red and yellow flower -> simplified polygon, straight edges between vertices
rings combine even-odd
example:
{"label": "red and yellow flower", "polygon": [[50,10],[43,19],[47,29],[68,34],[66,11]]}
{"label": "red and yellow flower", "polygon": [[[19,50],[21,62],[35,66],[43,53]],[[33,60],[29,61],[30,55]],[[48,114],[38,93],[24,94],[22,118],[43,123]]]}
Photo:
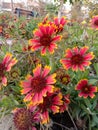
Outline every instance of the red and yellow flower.
{"label": "red and yellow flower", "polygon": [[56,43],[54,42],[59,41],[60,41],[61,37],[62,36],[57,35],[59,36],[54,36],[53,37],[55,28],[54,27],[49,25],[50,24],[44,24],[46,25],[41,24],[39,27],[39,29],[35,30],[34,35],[35,38],[34,39],[30,39],[29,43],[30,43],[31,46],[32,44],[32,50],[34,51],[39,49],[40,47],[41,49],[41,53],[42,55],[46,54],[46,50],[47,50],[51,53],[54,53],[54,49],[58,48],[57,47]]}
{"label": "red and yellow flower", "polygon": [[66,110],[68,110],[68,106],[70,103],[70,97],[69,99],[70,95],[68,93],[67,95],[63,95],[62,102],[63,100],[63,103],[60,107],[60,111],[61,113],[65,111]]}
{"label": "red and yellow flower", "polygon": [[43,20],[41,24],[47,24],[51,21],[48,20],[49,15],[47,14]]}
{"label": "red and yellow flower", "polygon": [[57,32],[55,33],[59,33],[63,31],[65,23],[66,25],[67,23],[67,19],[66,21],[65,17],[63,17],[60,19],[57,17],[55,17],[54,20],[54,24],[56,27],[55,31]]}
{"label": "red and yellow flower", "polygon": [[98,29],[98,15],[97,15],[93,17],[91,21],[91,24],[93,28]]}
{"label": "red and yellow flower", "polygon": [[93,84],[89,84],[87,79],[83,79],[79,81],[75,88],[75,89],[80,91],[79,96],[80,97],[82,97],[87,98],[88,96],[92,98],[96,95],[93,93],[97,92],[97,87],[92,85]]}
{"label": "red and yellow flower", "polygon": [[27,78],[23,81],[21,81],[20,85],[23,89],[21,90],[22,94],[23,94],[27,95],[25,96],[24,101],[32,101],[32,104],[33,106],[39,104],[39,103],[43,103],[43,97],[46,97],[47,96],[47,92],[53,92],[54,85],[53,87],[53,85],[56,81],[55,79],[56,75],[55,73],[50,75],[49,74],[49,73],[51,69],[49,66],[45,66],[44,70],[42,72],[42,68],[41,65],[38,65],[33,71],[34,76],[28,74],[26,77]]}
{"label": "red and yellow flower", "polygon": [[52,93],[47,93],[47,95],[48,96],[44,97],[43,103],[38,105],[38,108],[41,114],[41,123],[44,124],[49,122],[49,113],[50,111],[54,113],[54,114],[59,112],[60,104],[61,106],[63,102],[62,101],[62,93],[59,91],[57,90]]}
{"label": "red and yellow flower", "polygon": [[70,69],[71,67],[73,71],[77,71],[79,68],[80,71],[84,71],[86,66],[88,66],[92,63],[90,62],[94,57],[93,52],[91,52],[87,53],[87,52],[89,48],[90,47],[85,46],[79,49],[78,47],[73,47],[75,48],[71,49],[68,48],[65,53],[65,58],[60,60],[66,70]]}
{"label": "red and yellow flower", "polygon": [[5,73],[10,71],[13,65],[14,66],[17,62],[16,58],[12,58],[12,54],[11,53],[7,53],[4,58],[2,62],[0,64],[0,80],[1,84],[0,82],[0,88],[2,85],[5,86],[7,85],[7,79],[5,75]]}

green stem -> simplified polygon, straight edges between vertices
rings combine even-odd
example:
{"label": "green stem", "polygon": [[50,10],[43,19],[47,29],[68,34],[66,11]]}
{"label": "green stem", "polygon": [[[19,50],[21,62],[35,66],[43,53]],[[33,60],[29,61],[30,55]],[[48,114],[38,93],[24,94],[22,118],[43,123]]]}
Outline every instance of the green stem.
{"label": "green stem", "polygon": [[89,130],[91,130],[91,125],[90,116],[88,114],[89,124]]}

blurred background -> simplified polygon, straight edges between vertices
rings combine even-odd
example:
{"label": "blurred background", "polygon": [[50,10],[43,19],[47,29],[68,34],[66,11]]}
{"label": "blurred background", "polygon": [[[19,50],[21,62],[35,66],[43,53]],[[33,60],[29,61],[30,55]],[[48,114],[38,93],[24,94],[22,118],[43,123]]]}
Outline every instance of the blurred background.
{"label": "blurred background", "polygon": [[61,14],[66,16],[69,17],[75,18],[79,17],[78,19],[82,18],[80,17],[84,17],[86,18],[90,16],[91,18],[93,14],[94,15],[98,14],[98,0],[0,0],[0,12],[4,11],[8,11],[9,13],[9,11],[13,13],[15,13],[15,8],[19,8],[27,10],[32,11],[32,10],[38,12],[39,16],[42,16],[47,14],[48,13],[56,13],[60,11]]}

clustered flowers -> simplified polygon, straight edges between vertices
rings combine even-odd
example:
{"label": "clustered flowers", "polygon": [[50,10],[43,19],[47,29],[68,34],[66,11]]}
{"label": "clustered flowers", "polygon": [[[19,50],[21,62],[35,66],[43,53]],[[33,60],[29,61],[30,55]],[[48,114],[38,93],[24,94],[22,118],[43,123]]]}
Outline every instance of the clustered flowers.
{"label": "clustered flowers", "polygon": [[[94,56],[93,52],[88,52],[90,51],[88,46],[78,47],[77,46],[73,48],[67,48],[65,51],[64,57],[59,60],[60,65],[64,67],[58,67],[54,74],[51,70],[51,67],[48,65],[39,64],[39,59],[33,57],[32,62],[34,63],[34,67],[32,71],[26,75],[25,79],[22,78],[20,82],[21,91],[21,95],[23,95],[23,101],[25,104],[25,108],[17,108],[14,113],[14,119],[13,119],[15,126],[18,130],[36,130],[36,127],[37,123],[47,124],[50,121],[49,114],[51,111],[53,114],[57,113],[61,113],[68,109],[70,102],[70,94],[67,93],[63,94],[60,88],[56,83],[58,82],[62,83],[59,85],[62,85],[66,87],[71,81],[71,77],[69,73],[68,74],[68,70],[72,70],[74,72],[81,71],[85,71],[86,68],[90,66],[92,60],[93,60]],[[57,42],[61,42],[60,41],[62,37],[63,36],[59,35],[64,29],[64,27],[67,23],[67,21],[64,17],[60,18],[62,19],[54,18],[53,22],[52,22],[48,20],[48,16],[46,16],[44,20],[38,25],[38,29],[35,30],[33,34],[35,34],[33,38],[29,40],[29,43],[27,47],[25,45],[23,48],[23,52],[25,53],[29,51],[35,52],[41,50],[41,55],[53,54],[57,48],[58,46]],[[13,78],[17,78],[19,76],[19,72],[15,70],[11,71],[11,69],[17,62],[16,58],[12,58],[12,54],[8,53],[7,53],[4,58],[0,64],[0,88],[7,85],[7,79],[6,75],[10,70],[10,74]],[[95,92],[97,92],[97,88],[95,85],[89,84],[89,83],[88,79],[81,79],[77,84],[74,89],[77,92],[79,97],[88,98],[88,97],[92,98],[95,96]],[[98,16],[94,16],[92,20],[92,27],[98,29]]]}
{"label": "clustered flowers", "polygon": [[[27,75],[25,79],[26,80],[21,81],[20,85],[22,88],[21,93],[24,94],[25,94],[24,101],[25,102],[29,102],[28,105],[29,108],[32,109],[32,107],[37,107],[38,111],[40,111],[41,117],[41,121],[42,123],[46,123],[49,122],[49,111],[47,110],[53,111],[51,112],[56,113],[60,112],[60,107],[63,107],[63,103],[65,100],[63,102],[63,97],[61,92],[60,89],[56,88],[55,86],[56,78],[55,80],[56,75],[55,73],[50,75],[49,74],[49,73],[51,69],[49,66],[45,66],[42,72],[42,67],[39,63],[36,68],[33,71],[33,78],[32,75]],[[66,106],[65,109],[66,111]]]}

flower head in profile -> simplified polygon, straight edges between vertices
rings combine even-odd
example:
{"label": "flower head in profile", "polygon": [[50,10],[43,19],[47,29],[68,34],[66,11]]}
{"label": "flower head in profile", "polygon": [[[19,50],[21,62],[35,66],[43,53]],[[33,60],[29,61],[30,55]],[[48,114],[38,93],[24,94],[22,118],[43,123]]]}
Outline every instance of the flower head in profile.
{"label": "flower head in profile", "polygon": [[41,24],[48,24],[50,21],[47,19],[49,18],[49,14],[47,14],[43,20]]}
{"label": "flower head in profile", "polygon": [[14,113],[13,121],[15,126],[17,129],[18,130],[30,130],[28,129],[36,130],[36,127],[35,129],[34,124],[39,122],[40,120],[40,114],[37,112],[33,112],[30,110],[26,108],[17,108]]}
{"label": "flower head in profile", "polygon": [[57,32],[55,33],[59,33],[63,31],[65,23],[66,25],[67,23],[67,19],[66,21],[65,17],[63,17],[60,19],[57,17],[55,17],[54,20],[54,24],[56,27],[55,31]]}
{"label": "flower head in profile", "polygon": [[34,35],[34,39],[30,39],[29,42],[31,46],[32,44],[32,50],[34,51],[39,49],[40,47],[41,49],[41,53],[42,55],[46,54],[46,50],[47,50],[51,53],[54,53],[54,49],[58,48],[57,47],[56,43],[54,42],[59,41],[60,41],[61,37],[62,36],[57,35],[59,36],[54,36],[54,32],[55,28],[54,27],[49,25],[50,24],[44,24],[46,25],[41,24],[39,27],[39,29],[35,30]]}
{"label": "flower head in profile", "polygon": [[35,75],[31,76],[33,75],[27,75],[25,80],[23,81],[21,81],[20,85],[22,88],[21,92],[26,95],[24,99],[24,101],[32,101],[32,106],[36,105],[40,103],[43,103],[43,97],[46,97],[47,93],[48,92],[52,92],[54,87],[53,85],[56,81],[55,79],[56,75],[55,73],[50,75],[49,74],[49,73],[51,69],[49,66],[45,66],[45,67],[42,72],[42,68],[41,65],[37,65],[37,67],[33,70],[33,74]]}
{"label": "flower head in profile", "polygon": [[78,47],[75,47],[71,49],[68,48],[65,53],[65,58],[64,58],[60,60],[66,70],[70,69],[71,67],[73,71],[77,71],[79,68],[80,71],[84,71],[86,66],[88,66],[92,63],[90,62],[94,57],[93,52],[87,52],[89,48],[90,47],[85,46],[79,49]]}
{"label": "flower head in profile", "polygon": [[91,24],[93,28],[98,29],[98,15],[97,15],[93,17],[91,21]]}
{"label": "flower head in profile", "polygon": [[13,65],[14,66],[17,62],[16,58],[12,58],[12,54],[11,53],[7,53],[4,58],[2,62],[0,64],[0,86],[3,86],[1,85],[6,86],[7,84],[7,79],[5,75],[5,73],[10,71]]}
{"label": "flower head in profile", "polygon": [[97,92],[97,87],[92,85],[93,84],[89,84],[87,79],[83,79],[79,81],[75,88],[75,89],[81,91],[79,93],[79,97],[82,97],[87,98],[88,96],[92,98],[96,95],[93,93]]}
{"label": "flower head in profile", "polygon": [[68,106],[70,103],[70,95],[68,93],[67,95],[63,95],[62,102],[63,100],[63,103],[60,107],[60,111],[61,113],[65,111],[66,110],[68,110]]}
{"label": "flower head in profile", "polygon": [[49,113],[50,111],[54,113],[54,114],[59,112],[59,108],[61,104],[62,106],[62,93],[58,90],[56,90],[52,93],[47,93],[47,95],[48,96],[44,97],[43,103],[39,104],[38,107],[39,110],[41,114],[41,123],[44,124],[49,122]]}

